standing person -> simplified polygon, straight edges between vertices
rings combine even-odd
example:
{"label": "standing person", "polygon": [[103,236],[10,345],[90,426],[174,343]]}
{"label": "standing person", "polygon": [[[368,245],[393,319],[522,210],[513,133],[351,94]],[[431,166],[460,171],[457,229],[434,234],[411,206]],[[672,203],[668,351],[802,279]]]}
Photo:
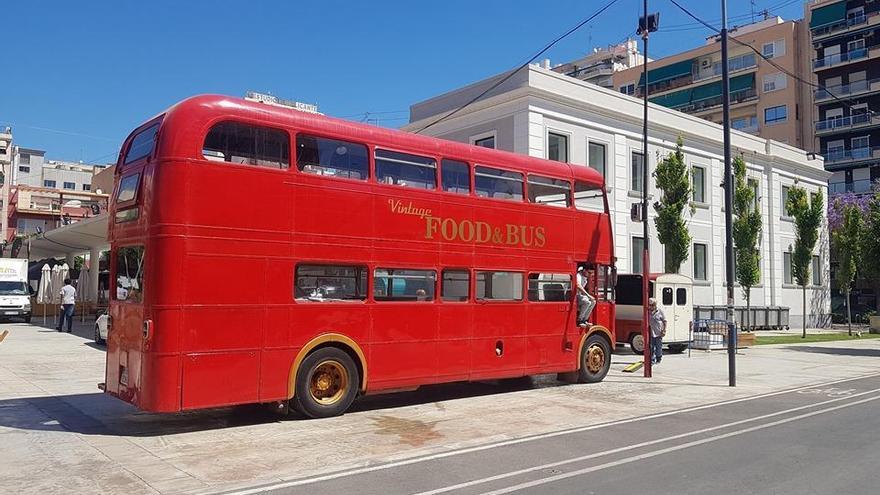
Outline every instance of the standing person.
{"label": "standing person", "polygon": [[68,333],[72,332],[73,313],[74,313],[76,289],[71,284],[71,280],[68,278],[64,280],[64,285],[60,291],[62,310],[56,328],[57,332],[61,332],[66,320],[67,331]]}
{"label": "standing person", "polygon": [[652,353],[652,363],[659,364],[662,358],[662,338],[665,336],[667,323],[664,313],[657,306],[655,298],[649,298],[649,321],[651,336],[650,342]]}
{"label": "standing person", "polygon": [[591,314],[596,304],[596,300],[588,291],[588,277],[584,265],[579,265],[577,271],[576,279],[577,293],[577,303],[578,307],[577,324],[582,327],[586,327]]}

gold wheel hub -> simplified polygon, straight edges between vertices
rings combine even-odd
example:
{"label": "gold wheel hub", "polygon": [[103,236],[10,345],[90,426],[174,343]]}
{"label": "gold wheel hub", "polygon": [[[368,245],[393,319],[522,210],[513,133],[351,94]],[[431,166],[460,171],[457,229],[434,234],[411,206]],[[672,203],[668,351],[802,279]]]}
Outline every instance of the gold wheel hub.
{"label": "gold wheel hub", "polygon": [[326,360],[318,364],[311,376],[309,387],[310,393],[314,401],[322,405],[330,405],[334,404],[342,399],[349,387],[349,376],[347,371],[341,363],[335,360]]}
{"label": "gold wheel hub", "polygon": [[601,371],[605,363],[606,355],[604,350],[600,344],[593,344],[588,349],[586,363],[587,368],[590,373],[597,373]]}

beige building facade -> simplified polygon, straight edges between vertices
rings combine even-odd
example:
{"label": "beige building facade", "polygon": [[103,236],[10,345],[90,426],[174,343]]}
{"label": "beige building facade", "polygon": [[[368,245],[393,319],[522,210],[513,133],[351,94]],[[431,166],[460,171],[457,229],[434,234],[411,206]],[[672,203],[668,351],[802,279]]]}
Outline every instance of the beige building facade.
{"label": "beige building facade", "polygon": [[[811,73],[807,51],[809,34],[803,21],[784,21],[776,16],[756,23],[732,29],[730,35],[754,47],[779,67],[774,66],[749,48],[734,41],[729,42],[729,59],[731,114],[731,124],[734,129],[811,151],[812,145],[811,123],[803,110],[812,107],[811,94],[807,85],[785,73],[797,75],[800,79],[809,81]],[[721,59],[721,46],[717,37],[710,37],[704,46],[648,63],[648,93],[649,101],[718,123],[722,122]],[[642,97],[642,67],[636,67],[614,73],[614,89],[631,96]]]}

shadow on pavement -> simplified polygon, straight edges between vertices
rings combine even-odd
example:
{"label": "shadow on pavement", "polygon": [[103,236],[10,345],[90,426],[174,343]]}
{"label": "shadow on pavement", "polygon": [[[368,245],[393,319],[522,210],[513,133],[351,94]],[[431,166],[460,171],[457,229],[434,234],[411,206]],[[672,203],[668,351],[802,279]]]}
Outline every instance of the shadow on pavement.
{"label": "shadow on pavement", "polygon": [[874,357],[880,357],[880,349],[846,348],[832,347],[806,346],[801,344],[799,345],[786,346],[785,349],[794,351],[835,355]]}

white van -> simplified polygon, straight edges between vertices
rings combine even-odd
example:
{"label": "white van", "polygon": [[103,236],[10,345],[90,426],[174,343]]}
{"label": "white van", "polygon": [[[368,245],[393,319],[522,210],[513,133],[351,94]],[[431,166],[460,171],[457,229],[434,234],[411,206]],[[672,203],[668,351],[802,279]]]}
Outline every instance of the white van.
{"label": "white van", "polygon": [[[693,305],[692,300],[693,280],[686,276],[677,274],[652,274],[649,284],[649,294],[657,300],[658,306],[663,312],[667,320],[667,330],[662,342],[673,354],[682,352],[688,347],[690,326],[693,318]],[[641,330],[643,312],[642,291],[642,276],[638,274],[619,274],[615,294],[616,302],[615,335],[618,344],[629,344],[634,354],[643,355],[644,345]]]}
{"label": "white van", "polygon": [[22,318],[26,322],[30,323],[32,314],[30,292],[30,287],[27,280],[28,264],[28,259],[20,259],[0,258],[0,318],[4,319],[15,318]]}

